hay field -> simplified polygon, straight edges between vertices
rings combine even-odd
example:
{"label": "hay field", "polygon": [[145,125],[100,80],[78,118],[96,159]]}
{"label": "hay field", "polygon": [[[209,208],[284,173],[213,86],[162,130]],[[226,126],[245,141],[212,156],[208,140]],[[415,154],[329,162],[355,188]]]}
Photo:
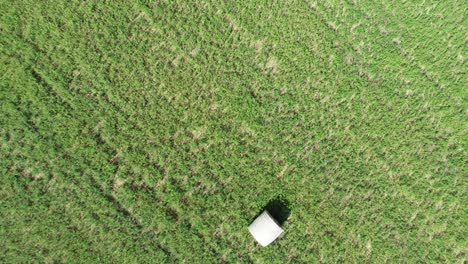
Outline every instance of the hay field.
{"label": "hay field", "polygon": [[[0,263],[85,263],[465,263],[468,252],[467,86],[467,2],[460,0],[434,1],[359,1],[58,1],[0,0],[0,36]],[[246,228],[268,202],[279,197],[289,203],[290,215],[284,226],[285,235],[266,248],[259,247]]]}

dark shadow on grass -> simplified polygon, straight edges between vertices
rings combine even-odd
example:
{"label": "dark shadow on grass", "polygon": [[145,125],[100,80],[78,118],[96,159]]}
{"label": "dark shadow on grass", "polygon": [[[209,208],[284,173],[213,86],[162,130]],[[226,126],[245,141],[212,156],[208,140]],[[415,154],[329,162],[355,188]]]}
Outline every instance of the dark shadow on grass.
{"label": "dark shadow on grass", "polygon": [[266,210],[275,220],[281,227],[286,221],[289,217],[291,212],[290,207],[290,205],[288,201],[282,197],[279,196],[269,201],[267,205],[260,211],[254,219],[258,217],[261,213]]}

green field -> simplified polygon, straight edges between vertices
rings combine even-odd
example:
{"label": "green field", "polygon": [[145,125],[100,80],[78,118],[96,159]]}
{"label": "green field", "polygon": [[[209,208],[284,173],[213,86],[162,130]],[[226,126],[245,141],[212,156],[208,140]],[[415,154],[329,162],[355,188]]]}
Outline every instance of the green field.
{"label": "green field", "polygon": [[[462,0],[372,1],[21,1],[0,0],[0,263],[6,263],[420,263],[466,263],[468,251],[467,58],[467,2]],[[284,235],[265,249],[259,246],[246,228],[268,202],[279,197],[289,203],[290,215],[284,226]]]}

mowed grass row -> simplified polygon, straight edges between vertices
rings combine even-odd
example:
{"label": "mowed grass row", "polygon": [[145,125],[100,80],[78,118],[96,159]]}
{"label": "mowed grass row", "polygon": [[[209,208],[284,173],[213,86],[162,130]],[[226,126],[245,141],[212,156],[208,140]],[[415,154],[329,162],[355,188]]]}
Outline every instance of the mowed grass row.
{"label": "mowed grass row", "polygon": [[[69,2],[35,3],[26,1],[1,4],[1,54],[2,58],[1,107],[2,198],[1,227],[3,258],[8,262],[32,260],[41,261],[170,262],[252,262],[409,261],[463,262],[466,257],[466,165],[466,91],[463,18],[465,12],[461,0],[443,4],[427,1],[422,4],[374,2],[329,2],[322,4],[311,1],[236,3],[232,2],[92,3]],[[283,238],[268,248],[260,248],[249,235],[246,227],[263,206],[278,195],[291,202],[291,215]]]}

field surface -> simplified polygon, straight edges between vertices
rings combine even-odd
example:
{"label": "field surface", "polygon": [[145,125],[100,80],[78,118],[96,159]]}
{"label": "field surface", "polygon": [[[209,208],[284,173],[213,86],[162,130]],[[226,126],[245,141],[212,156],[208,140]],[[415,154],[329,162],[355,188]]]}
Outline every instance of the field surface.
{"label": "field surface", "polygon": [[[22,1],[0,1],[0,263],[40,262],[51,263],[412,263],[466,263],[468,251],[467,64],[467,1],[386,1]],[[290,214],[283,237],[264,249],[248,234],[248,224],[273,199],[281,199],[289,204]]]}

